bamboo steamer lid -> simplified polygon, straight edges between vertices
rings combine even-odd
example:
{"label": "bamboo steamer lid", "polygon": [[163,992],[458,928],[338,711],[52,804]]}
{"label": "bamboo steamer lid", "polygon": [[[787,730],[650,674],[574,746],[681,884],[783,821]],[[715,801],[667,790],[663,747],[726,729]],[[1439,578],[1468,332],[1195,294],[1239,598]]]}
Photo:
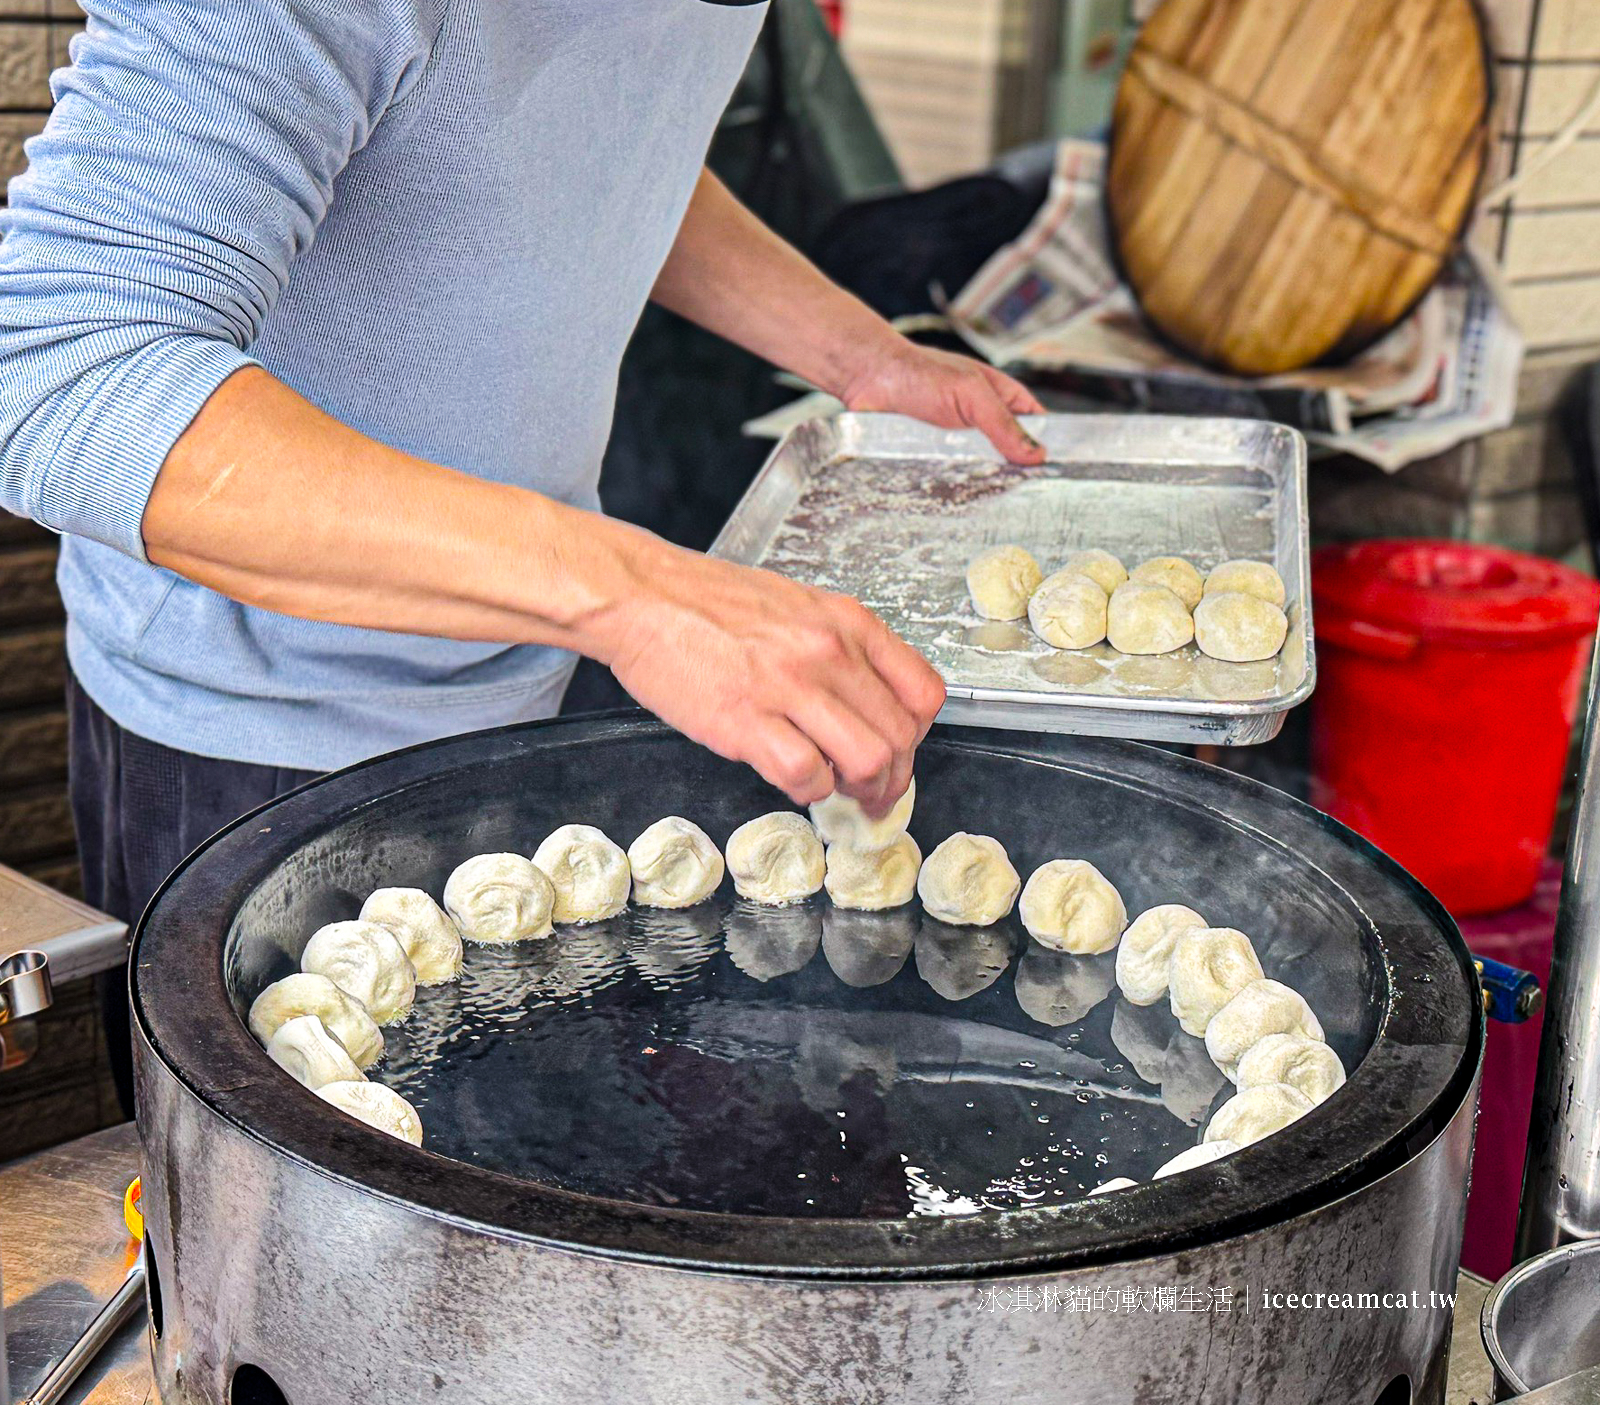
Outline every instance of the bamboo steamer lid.
{"label": "bamboo steamer lid", "polygon": [[1434,281],[1449,256],[1470,211],[1485,161],[1490,85],[1482,26],[1470,0],[1164,0],[1135,44],[1115,99],[1107,192],[1113,238],[1124,272],[1147,315],[1166,336],[1203,361],[1239,374],[1271,374],[1355,353],[1395,325]]}

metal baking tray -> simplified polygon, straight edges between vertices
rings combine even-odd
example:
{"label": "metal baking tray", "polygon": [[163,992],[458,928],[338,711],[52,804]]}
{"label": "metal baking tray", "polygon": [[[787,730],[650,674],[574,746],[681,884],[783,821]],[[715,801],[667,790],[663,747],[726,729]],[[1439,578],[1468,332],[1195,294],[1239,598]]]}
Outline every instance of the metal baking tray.
{"label": "metal baking tray", "polygon": [[[1285,426],[1243,419],[1068,414],[1031,417],[1026,425],[1050,452],[1042,467],[1008,465],[976,431],[946,431],[892,414],[845,414],[800,425],[778,445],[711,548],[712,554],[858,597],[928,658],[943,676],[949,696],[940,718],[948,723],[1193,743],[1254,744],[1275,737],[1288,710],[1309,697],[1316,682],[1309,584],[1305,441]],[[1181,555],[1205,572],[1226,558],[1268,559],[1286,581],[1289,636],[1277,660],[1239,665],[1209,659],[1192,646],[1163,656],[1125,656],[1103,644],[1080,652],[1053,650],[1021,623],[989,623],[976,615],[965,592],[965,565],[978,549],[1008,542],[1024,545],[1048,573],[1075,549],[1103,546],[1130,566],[1155,555]]]}

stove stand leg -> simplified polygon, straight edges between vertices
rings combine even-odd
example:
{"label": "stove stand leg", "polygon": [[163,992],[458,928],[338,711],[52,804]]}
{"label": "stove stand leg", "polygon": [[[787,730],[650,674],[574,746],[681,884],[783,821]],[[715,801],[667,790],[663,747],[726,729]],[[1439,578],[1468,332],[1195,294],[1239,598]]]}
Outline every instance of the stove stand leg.
{"label": "stove stand leg", "polygon": [[1600,694],[1595,667],[1600,667],[1599,649],[1591,673],[1586,728],[1547,997],[1515,1253],[1517,1261],[1573,1240],[1600,1237],[1600,849]]}

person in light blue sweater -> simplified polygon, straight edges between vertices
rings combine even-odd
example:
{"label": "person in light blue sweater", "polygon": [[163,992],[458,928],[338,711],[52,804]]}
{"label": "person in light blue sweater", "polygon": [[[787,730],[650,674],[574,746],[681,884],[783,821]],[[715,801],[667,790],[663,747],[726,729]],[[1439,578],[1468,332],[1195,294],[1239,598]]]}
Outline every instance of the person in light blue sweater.
{"label": "person in light blue sweater", "polygon": [[905,788],[913,752],[944,696],[929,665],[855,602],[682,550],[598,513],[597,483],[622,351],[651,297],[863,408],[980,428],[1019,462],[1043,456],[1014,416],[1040,408],[1025,389],[986,366],[913,346],[757,222],[702,166],[710,137],[764,19],[764,4],[682,0],[87,0],[88,26],[51,82],[57,104],[0,218],[0,504],[64,534],[59,579],[68,614],[74,800],[89,899],[130,919],[188,848],[220,824],[311,774],[411,743],[555,712],[577,652],[606,663],[639,702],[712,749],[748,763],[802,804],[840,788],[880,811]]}

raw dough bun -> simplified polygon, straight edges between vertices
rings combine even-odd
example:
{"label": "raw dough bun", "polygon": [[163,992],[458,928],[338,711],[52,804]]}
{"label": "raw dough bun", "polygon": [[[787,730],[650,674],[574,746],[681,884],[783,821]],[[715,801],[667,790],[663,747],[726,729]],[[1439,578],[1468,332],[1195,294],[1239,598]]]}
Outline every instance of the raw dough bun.
{"label": "raw dough bun", "polygon": [[1057,858],[1038,867],[1029,878],[1020,898],[1020,912],[1023,925],[1032,937],[1046,947],[1076,955],[1098,955],[1115,947],[1127,924],[1126,907],[1114,886],[1089,861]]}
{"label": "raw dough bun", "polygon": [[555,891],[550,878],[525,856],[508,853],[490,853],[469,859],[452,871],[444,890],[444,907],[457,924],[465,940],[489,944],[547,937],[551,934]]}
{"label": "raw dough bun", "polygon": [[737,828],[727,841],[726,860],[738,894],[748,900],[770,905],[784,905],[804,900],[822,888],[825,875],[825,849],[813,826],[800,814],[779,811],[762,816]]}
{"label": "raw dough bun", "polygon": [[1196,609],[1193,617],[1195,638],[1202,652],[1221,661],[1240,663],[1261,661],[1275,657],[1282,648],[1287,634],[1288,622],[1283,610],[1255,596],[1236,591],[1207,595]]}
{"label": "raw dough bun", "polygon": [[417,1146],[421,1146],[423,1134],[422,1124],[414,1107],[404,1098],[385,1085],[371,1082],[330,1082],[317,1089],[317,1095],[337,1108],[369,1126]]}
{"label": "raw dough bun", "polygon": [[1064,563],[1063,570],[1077,571],[1093,579],[1108,596],[1129,578],[1123,563],[1111,552],[1098,548],[1090,548],[1071,554]]}
{"label": "raw dough bun", "polygon": [[554,830],[540,845],[532,857],[533,864],[548,876],[556,892],[552,917],[556,923],[581,924],[611,919],[623,911],[628,901],[632,876],[627,854],[596,827],[570,823]]}
{"label": "raw dough bun", "polygon": [[1140,655],[1165,654],[1189,644],[1195,635],[1192,615],[1177,595],[1160,584],[1131,580],[1114,591],[1109,603],[1107,636],[1112,647],[1125,654]]}
{"label": "raw dough bun", "polygon": [[1231,1141],[1218,1140],[1199,1144],[1180,1153],[1162,1165],[1154,1174],[1153,1179],[1160,1179],[1205,1166],[1223,1158],[1240,1149],[1239,1144]]}
{"label": "raw dough bun", "polygon": [[1213,569],[1205,579],[1204,594],[1239,592],[1253,596],[1280,609],[1284,607],[1286,599],[1285,585],[1279,573],[1268,563],[1252,560],[1241,559],[1225,562]]}
{"label": "raw dough bun", "polygon": [[1114,1177],[1090,1189],[1088,1193],[1091,1197],[1135,1187],[1140,1183],[1130,1178],[1124,1177]]}
{"label": "raw dough bun", "polygon": [[1089,576],[1074,569],[1064,569],[1048,577],[1035,591],[1028,603],[1027,614],[1034,632],[1047,643],[1058,649],[1085,649],[1101,642],[1106,638],[1108,594]]}
{"label": "raw dough bun", "polygon": [[1239,1059],[1234,1076],[1235,1083],[1241,1089],[1276,1083],[1286,1084],[1305,1094],[1316,1105],[1324,1101],[1345,1082],[1346,1074],[1338,1056],[1323,1040],[1290,1033],[1269,1034],[1254,1045]]}
{"label": "raw dough bun", "polygon": [[1021,546],[1003,545],[980,551],[969,563],[966,573],[967,586],[977,613],[984,618],[995,620],[1016,620],[1026,615],[1029,598],[1042,580],[1043,574],[1035,558]]}
{"label": "raw dough bun", "polygon": [[1206,1047],[1216,1065],[1231,1080],[1237,1082],[1236,1073],[1239,1060],[1248,1050],[1266,1036],[1274,1034],[1295,1034],[1319,1041],[1325,1037],[1322,1027],[1305,999],[1289,986],[1275,980],[1263,978],[1246,984],[1212,1017],[1205,1034]]}
{"label": "raw dough bun", "polygon": [[927,913],[937,920],[956,925],[989,925],[1010,914],[1021,886],[1021,878],[1010,862],[1002,845],[992,837],[958,831],[940,843],[924,862],[917,881],[917,892]]}
{"label": "raw dough bun", "polygon": [[298,1081],[312,1090],[335,1081],[364,1081],[364,1076],[342,1044],[330,1034],[317,1016],[307,1014],[285,1021],[272,1036],[267,1046],[267,1054]]}
{"label": "raw dough bun", "polygon": [[841,844],[865,852],[888,849],[905,833],[914,808],[916,790],[914,778],[905,793],[881,820],[870,819],[858,802],[836,791],[810,807],[810,818],[825,846]]}
{"label": "raw dough bun", "polygon": [[677,909],[693,906],[709,898],[721,883],[726,866],[714,842],[700,827],[681,817],[670,816],[654,822],[631,843],[626,856],[632,876],[633,899],[639,905],[652,908]]}
{"label": "raw dough bun", "polygon": [[837,842],[827,849],[825,885],[829,897],[837,907],[867,911],[876,911],[902,906],[914,897],[922,860],[919,849],[909,835],[902,833],[889,847],[876,851],[862,851]]}
{"label": "raw dough bun", "polygon": [[397,938],[384,926],[359,920],[337,922],[323,926],[313,934],[301,956],[301,971],[325,976],[363,1005],[380,1025],[394,1022],[407,1014],[415,1000],[416,972]]}
{"label": "raw dough bun", "polygon": [[1178,596],[1186,610],[1192,611],[1201,600],[1204,592],[1203,578],[1192,564],[1180,557],[1166,556],[1151,559],[1135,567],[1128,578],[1133,581],[1151,583],[1164,586]]}
{"label": "raw dough bun", "polygon": [[1183,931],[1174,945],[1169,971],[1169,1005],[1185,1032],[1203,1039],[1211,1019],[1244,986],[1263,977],[1264,972],[1247,935],[1231,928],[1200,928]]}
{"label": "raw dough bun", "polygon": [[1298,1089],[1282,1083],[1260,1085],[1241,1091],[1223,1105],[1212,1118],[1205,1131],[1205,1143],[1226,1141],[1239,1146],[1248,1146],[1277,1132],[1311,1111],[1314,1105],[1311,1099]]}
{"label": "raw dough bun", "polygon": [[1165,904],[1146,909],[1127,927],[1117,947],[1116,976],[1118,987],[1131,1003],[1141,1006],[1153,1005],[1168,994],[1168,970],[1172,952],[1178,938],[1185,930],[1207,927],[1206,920],[1191,908],[1181,904]]}
{"label": "raw dough bun", "polygon": [[384,926],[397,938],[416,971],[417,984],[434,985],[449,982],[459,975],[463,961],[462,938],[454,922],[425,891],[415,888],[389,887],[376,890],[364,902],[359,915],[361,920]]}
{"label": "raw dough bun", "polygon": [[252,1004],[247,1021],[252,1032],[263,1045],[269,1044],[274,1034],[289,1020],[306,1015],[316,1015],[326,1029],[342,1044],[359,1070],[369,1068],[384,1055],[384,1036],[365,1007],[324,976],[297,972],[266,987]]}

